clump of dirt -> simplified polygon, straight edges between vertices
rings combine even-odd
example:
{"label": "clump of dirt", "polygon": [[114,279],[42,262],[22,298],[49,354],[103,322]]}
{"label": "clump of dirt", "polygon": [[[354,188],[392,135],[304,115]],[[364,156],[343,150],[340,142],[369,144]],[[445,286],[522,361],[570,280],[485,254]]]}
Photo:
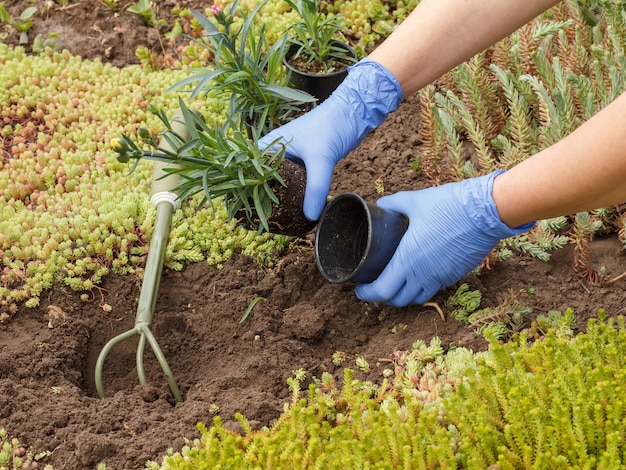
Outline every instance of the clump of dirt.
{"label": "clump of dirt", "polygon": [[[210,423],[217,412],[232,429],[239,429],[233,415],[240,411],[256,428],[270,424],[278,417],[290,395],[285,381],[299,368],[305,369],[310,377],[329,372],[340,382],[344,366],[355,368],[355,357],[362,356],[372,365],[370,373],[357,376],[378,382],[393,351],[409,349],[413,342],[439,336],[445,348],[462,346],[481,351],[487,345],[481,336],[452,318],[442,321],[434,309],[422,306],[395,308],[358,301],[351,284],[328,284],[316,269],[310,232],[303,241],[282,255],[274,268],[263,268],[239,253],[221,269],[204,263],[192,264],[181,272],[163,271],[152,330],[183,394],[182,404],[175,401],[161,367],[147,346],[144,359],[148,386],[139,385],[136,363],[137,335],[113,347],[105,362],[102,375],[107,397],[97,397],[94,380],[95,363],[108,340],[133,327],[141,283],[133,277],[108,276],[87,303],[66,287],[58,286],[41,296],[41,305],[34,309],[21,308],[8,323],[0,324],[0,426],[38,452],[50,451],[42,461],[59,469],[85,469],[104,461],[110,469],[143,468],[147,460],[159,460],[169,448],[180,449],[185,439],[199,437],[196,422]],[[572,308],[581,327],[602,308],[611,316],[625,314],[626,280],[602,287],[593,286],[572,275],[573,249],[569,246],[554,253],[549,263],[521,256],[495,265],[493,269],[462,280],[483,293],[483,306],[497,306],[499,296],[507,290],[524,291],[519,301],[534,310],[524,327],[538,314]],[[425,187],[425,183],[410,164],[420,151],[417,97],[406,99],[397,111],[337,166],[331,193],[354,192],[373,202],[383,182],[386,194]],[[34,33],[62,28],[63,46],[88,59],[99,57],[120,66],[137,62],[133,52],[138,45],[160,47],[149,27],[128,13],[110,14],[99,0],[83,0],[50,9],[44,21],[35,23]],[[591,262],[616,275],[624,270],[625,252],[615,236],[593,242]],[[29,0],[7,1],[8,8],[18,12],[31,5]],[[332,353],[339,351],[347,355],[342,366],[333,365]],[[432,299],[442,305],[456,287],[451,287]],[[255,298],[263,296],[243,322],[242,315]],[[173,2],[155,2],[165,12]],[[188,6],[205,7],[201,2],[179,2]],[[120,13],[131,2],[121,2]]]}

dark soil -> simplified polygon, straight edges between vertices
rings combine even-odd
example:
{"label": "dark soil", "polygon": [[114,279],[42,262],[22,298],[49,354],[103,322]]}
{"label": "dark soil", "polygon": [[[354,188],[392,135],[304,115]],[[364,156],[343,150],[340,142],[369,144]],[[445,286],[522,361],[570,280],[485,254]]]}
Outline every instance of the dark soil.
{"label": "dark soil", "polygon": [[[294,69],[303,73],[317,75],[327,73],[336,73],[346,69],[354,62],[347,59],[330,59],[322,63],[310,59],[309,57],[302,54],[298,55],[295,54],[288,57],[287,63]],[[345,53],[351,58],[350,50]]]}
{"label": "dark soil", "polygon": [[[353,285],[327,283],[317,271],[309,234],[306,242],[284,254],[273,269],[263,268],[239,254],[221,269],[201,263],[191,265],[182,272],[163,272],[152,329],[185,399],[177,404],[159,365],[150,351],[144,354],[148,386],[139,386],[136,368],[137,335],[114,347],[105,361],[103,379],[108,398],[98,398],[94,383],[95,360],[109,339],[133,327],[141,283],[133,277],[108,276],[90,304],[80,300],[78,294],[59,286],[43,295],[38,309],[21,308],[8,323],[0,325],[0,426],[37,452],[50,451],[40,464],[52,464],[55,469],[86,469],[104,461],[109,469],[141,469],[147,460],[160,460],[168,448],[181,449],[185,438],[198,438],[197,422],[211,423],[216,411],[233,429],[239,428],[232,416],[239,411],[257,427],[269,425],[278,417],[289,394],[286,381],[300,367],[316,377],[327,371],[341,379],[343,367],[353,367],[356,356],[364,356],[373,367],[365,379],[380,380],[383,367],[378,360],[391,357],[394,351],[408,349],[414,341],[440,337],[444,346],[463,346],[478,350],[486,348],[482,337],[452,318],[442,321],[434,309],[416,305],[401,309],[360,302],[353,294]],[[535,295],[523,295],[519,300],[534,310],[529,319],[552,310],[574,309],[580,327],[602,307],[611,316],[626,314],[626,279],[600,288],[572,275],[573,249],[571,245],[554,253],[550,262],[519,257],[464,280],[484,294],[483,306],[495,306],[501,293],[535,287]],[[424,187],[419,175],[408,165],[419,152],[418,101],[412,97],[337,166],[332,193],[355,192],[372,202],[378,198],[376,181],[384,183],[385,194]],[[54,3],[43,21],[36,21],[33,33],[60,32],[64,47],[87,58],[99,57],[120,66],[137,62],[133,52],[138,45],[160,48],[154,31],[124,9],[131,3],[122,1],[120,13],[115,16],[98,0],[72,1],[64,8]],[[615,235],[593,242],[592,263],[604,267],[613,276],[625,270],[626,253]],[[5,5],[16,14],[32,4],[29,0],[8,0]],[[341,367],[334,366],[330,357],[337,351],[346,352],[347,360]],[[239,321],[251,301],[263,296],[243,323]],[[171,8],[173,1],[155,2],[164,16]],[[443,304],[455,287],[438,294],[433,300]],[[112,312],[103,314],[102,303],[111,304]],[[204,2],[181,2],[185,7]]]}

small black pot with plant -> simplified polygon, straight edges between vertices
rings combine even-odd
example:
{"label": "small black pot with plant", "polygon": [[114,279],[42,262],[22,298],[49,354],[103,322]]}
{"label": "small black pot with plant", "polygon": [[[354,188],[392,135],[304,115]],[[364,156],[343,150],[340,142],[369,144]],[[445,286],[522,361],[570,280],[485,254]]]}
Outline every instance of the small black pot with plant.
{"label": "small black pot with plant", "polygon": [[284,63],[291,73],[290,80],[293,86],[314,96],[322,103],[347,76],[348,67],[357,61],[357,54],[341,34],[345,29],[342,24],[342,17],[338,15],[326,15],[323,10],[323,4],[321,0],[285,0],[300,17],[300,21],[290,27],[291,34],[287,42],[289,44]]}
{"label": "small black pot with plant", "polygon": [[[291,86],[289,74],[284,68],[284,60],[288,51],[287,37],[282,38],[273,44],[269,44],[265,34],[265,26],[257,24],[256,17],[258,12],[268,1],[263,0],[249,13],[239,8],[237,0],[225,10],[214,6],[212,20],[192,9],[193,15],[205,32],[201,39],[191,38],[198,44],[209,51],[214,62],[205,67],[192,70],[192,75],[176,83],[169,91],[190,91],[191,99],[208,94],[223,99],[229,103],[229,113],[238,128],[250,134],[254,128],[262,135],[294,119],[310,108],[316,99],[307,92]],[[244,21],[241,25],[235,19],[239,17]]]}

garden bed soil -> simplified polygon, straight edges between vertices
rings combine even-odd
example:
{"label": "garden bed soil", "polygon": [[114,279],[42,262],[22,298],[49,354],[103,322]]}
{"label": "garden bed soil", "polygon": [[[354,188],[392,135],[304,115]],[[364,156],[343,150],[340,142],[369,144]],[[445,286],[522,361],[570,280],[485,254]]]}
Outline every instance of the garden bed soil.
{"label": "garden bed soil", "polygon": [[[414,341],[440,337],[445,348],[464,346],[478,351],[487,347],[482,337],[451,317],[443,321],[432,307],[416,306],[396,308],[356,300],[351,284],[328,284],[317,271],[310,233],[299,246],[284,254],[273,268],[265,268],[238,254],[221,269],[204,263],[192,264],[181,272],[164,270],[156,305],[153,330],[185,399],[177,404],[157,361],[147,348],[145,365],[149,386],[139,386],[136,371],[137,336],[127,340],[111,350],[104,366],[103,380],[108,397],[98,398],[94,383],[95,360],[107,341],[133,327],[141,282],[133,277],[108,276],[89,302],[80,301],[79,294],[60,286],[42,294],[39,308],[22,308],[6,323],[0,325],[0,425],[36,452],[50,452],[39,464],[51,464],[56,469],[87,469],[105,461],[108,469],[141,469],[147,460],[160,460],[169,448],[181,449],[185,438],[198,438],[197,422],[210,423],[217,412],[232,430],[240,429],[233,417],[238,411],[248,418],[254,428],[271,425],[290,398],[286,382],[296,369],[305,368],[309,378],[329,371],[340,381],[344,367],[354,368],[357,355],[369,360],[371,371],[358,377],[378,382],[394,351],[409,349]],[[534,295],[523,294],[519,300],[533,310],[524,327],[538,314],[572,308],[581,327],[603,307],[610,317],[625,313],[626,279],[604,287],[593,286],[572,274],[573,246],[555,252],[549,263],[521,256],[495,265],[493,269],[462,280],[484,294],[483,306],[495,306],[503,292],[534,289]],[[395,113],[337,166],[331,193],[356,192],[371,202],[378,198],[376,181],[384,183],[385,194],[424,187],[425,183],[410,165],[420,150],[417,98],[406,99]],[[124,9],[131,2],[121,2],[121,13],[114,18],[101,1],[85,0],[52,6],[45,20],[36,22],[33,32],[60,31],[64,47],[86,58],[99,57],[120,66],[137,62],[133,52],[138,45],[156,45],[154,31]],[[616,235],[592,242],[593,266],[604,266],[611,276],[624,271],[626,255]],[[6,1],[9,10],[18,12],[31,5],[30,0]],[[346,363],[336,367],[330,358],[336,350],[346,353]],[[239,322],[248,305],[257,297],[263,297],[244,322]],[[432,299],[442,305],[454,290],[453,286]],[[173,2],[155,2],[166,14]],[[105,303],[113,307],[107,314],[102,307]]]}

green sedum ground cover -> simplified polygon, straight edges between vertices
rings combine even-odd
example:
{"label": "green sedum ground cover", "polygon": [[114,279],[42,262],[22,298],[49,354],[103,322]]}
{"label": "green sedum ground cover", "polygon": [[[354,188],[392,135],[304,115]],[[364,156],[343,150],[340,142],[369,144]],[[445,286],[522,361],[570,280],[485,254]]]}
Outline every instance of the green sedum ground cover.
{"label": "green sedum ground cover", "polygon": [[[91,291],[107,273],[126,274],[139,271],[144,262],[155,213],[149,201],[152,178],[150,165],[143,164],[130,175],[130,166],[117,162],[109,144],[111,139],[123,133],[135,136],[138,126],[146,125],[159,133],[159,120],[148,109],[150,105],[173,112],[177,104],[177,94],[163,92],[183,76],[185,72],[168,70],[146,73],[139,65],[120,69],[97,62],[84,61],[65,52],[32,56],[0,44],[0,83],[7,84],[0,89],[0,102],[7,103],[0,111],[1,137],[11,152],[3,154],[0,181],[0,250],[4,268],[0,275],[0,306],[9,307],[24,300],[28,306],[36,306],[41,292],[59,282],[78,290]],[[268,261],[275,250],[283,247],[287,240],[280,237],[258,236],[226,223],[226,215],[221,208],[214,219],[209,209],[197,210],[197,200],[190,199],[175,216],[165,263],[170,268],[181,269],[185,262],[206,260],[215,265],[228,259],[237,248],[262,261]],[[210,120],[219,118],[224,104],[212,98],[196,104]]]}
{"label": "green sedum ground cover", "polygon": [[478,470],[543,469],[617,469],[625,466],[626,410],[624,399],[626,336],[624,319],[606,321],[601,315],[600,321],[590,320],[587,332],[573,336],[566,317],[540,341],[529,343],[523,334],[518,341],[503,344],[493,341],[487,352],[476,354],[461,348],[445,354],[436,342],[428,346],[420,342],[395,364],[394,376],[380,385],[354,380],[352,371],[346,369],[343,384],[338,387],[328,375],[303,392],[298,388],[303,377],[297,375],[291,380],[292,400],[279,420],[269,429],[253,432],[243,417],[239,417],[246,433],[242,436],[225,429],[218,417],[210,429],[199,424],[203,437],[189,444],[186,448],[165,458],[161,465],[152,463],[152,470],[224,469],[473,469]]}

